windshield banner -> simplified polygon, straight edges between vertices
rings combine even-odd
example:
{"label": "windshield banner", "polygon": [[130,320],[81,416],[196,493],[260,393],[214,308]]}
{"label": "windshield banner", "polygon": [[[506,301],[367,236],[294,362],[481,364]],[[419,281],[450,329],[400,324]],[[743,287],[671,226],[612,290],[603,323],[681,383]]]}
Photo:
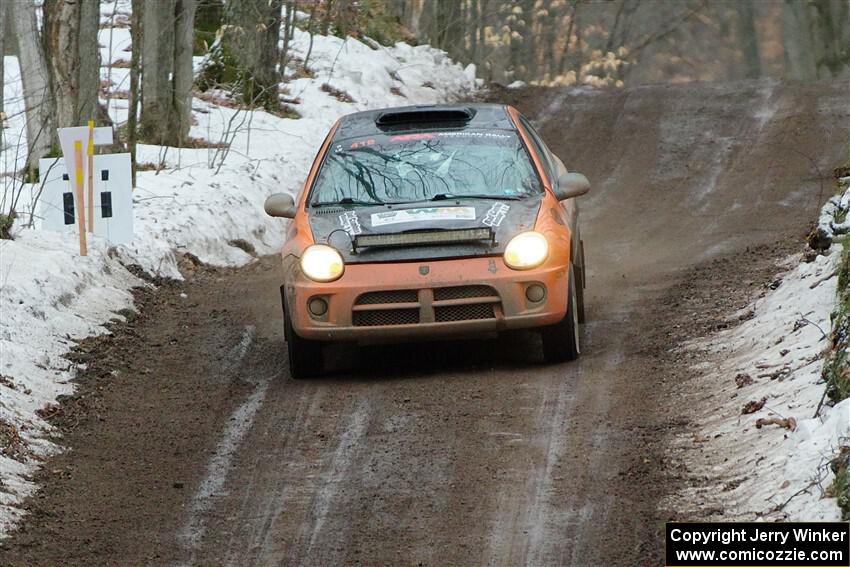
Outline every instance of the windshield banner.
{"label": "windshield banner", "polygon": [[390,211],[371,214],[371,225],[375,227],[402,223],[432,221],[476,220],[476,212],[474,207],[429,207],[427,208],[420,208]]}

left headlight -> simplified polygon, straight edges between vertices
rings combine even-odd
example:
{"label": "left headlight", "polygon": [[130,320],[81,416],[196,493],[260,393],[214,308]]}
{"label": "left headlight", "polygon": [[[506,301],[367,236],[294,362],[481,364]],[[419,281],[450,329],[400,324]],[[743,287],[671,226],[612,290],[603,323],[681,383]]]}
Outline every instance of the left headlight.
{"label": "left headlight", "polygon": [[538,232],[531,231],[518,234],[512,239],[505,248],[504,257],[505,262],[510,268],[518,270],[530,269],[538,266],[544,262],[548,256],[549,247],[545,236]]}
{"label": "left headlight", "polygon": [[343,259],[337,250],[329,246],[319,244],[309,246],[302,255],[301,260],[301,268],[305,275],[311,279],[318,282],[330,282],[338,279],[344,274],[344,263]]}

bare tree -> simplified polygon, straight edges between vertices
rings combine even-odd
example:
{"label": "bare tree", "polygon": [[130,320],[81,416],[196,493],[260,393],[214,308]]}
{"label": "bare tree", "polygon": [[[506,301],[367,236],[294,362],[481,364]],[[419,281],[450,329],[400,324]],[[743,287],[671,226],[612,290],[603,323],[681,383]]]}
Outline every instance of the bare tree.
{"label": "bare tree", "polygon": [[[285,14],[283,20],[283,41],[280,56],[280,73],[284,76],[287,62],[289,48],[292,37],[295,6],[295,0],[289,0],[284,3],[284,10]],[[315,7],[311,13],[311,19],[310,24],[312,24],[312,19]],[[311,42],[312,40],[312,31],[311,33]]]}
{"label": "bare tree", "polygon": [[4,57],[6,50],[6,15],[8,10],[6,3],[0,3],[0,151],[4,146],[4,121],[5,117],[4,106]]}
{"label": "bare tree", "polygon": [[814,13],[812,19],[813,27],[812,34],[814,39],[817,70],[819,78],[837,77],[850,66],[850,2],[845,2],[841,0],[815,0],[809,4],[810,8]]}
{"label": "bare tree", "polygon": [[192,72],[192,32],[197,0],[162,0],[155,3],[146,3],[142,18],[142,105],[140,125],[140,132],[145,141],[179,147],[186,140],[190,124]]}
{"label": "bare tree", "polygon": [[782,22],[783,26],[783,44],[785,51],[786,72],[790,78],[804,80],[812,80],[817,78],[817,69],[815,55],[813,48],[811,35],[812,23],[810,17],[810,13],[807,3],[789,0],[785,0],[783,4]]}
{"label": "bare tree", "polygon": [[61,127],[79,126],[90,119],[103,118],[106,113],[99,113],[98,99],[100,59],[97,36],[99,24],[99,2],[95,0],[45,0],[43,6],[44,22],[43,45],[56,107],[56,126]]}
{"label": "bare tree", "polygon": [[238,2],[230,2],[226,3],[225,18],[227,26],[226,41],[236,59],[239,75],[239,86],[244,102],[256,101],[269,110],[279,109],[278,86],[279,78],[276,66],[279,61],[278,50],[283,0],[242,0]]}
{"label": "bare tree", "polygon": [[140,58],[142,38],[142,15],[144,8],[143,0],[132,0],[131,27],[131,47],[130,80],[128,98],[127,143],[131,158],[132,186],[136,187],[136,156],[137,122],[140,96],[139,87]]}
{"label": "bare tree", "polygon": [[752,0],[739,0],[736,5],[738,17],[738,27],[739,43],[742,50],[744,62],[744,75],[749,78],[755,78],[761,76],[761,67],[758,38],[757,32],[755,27],[754,6]]}
{"label": "bare tree", "polygon": [[55,130],[54,113],[54,100],[50,88],[49,77],[37,25],[36,6],[33,0],[22,0],[8,4],[11,11],[11,19],[15,32],[20,63],[26,113],[26,124],[28,151],[27,165],[31,169],[37,168],[39,159],[49,153],[52,145]]}
{"label": "bare tree", "polygon": [[176,11],[173,85],[174,93],[173,97],[175,110],[178,122],[178,140],[183,141],[188,135],[191,123],[192,88],[194,79],[192,59],[193,51],[193,23],[197,4],[196,0],[178,0]]}
{"label": "bare tree", "polygon": [[100,123],[106,123],[111,124],[106,109],[101,107],[98,100],[101,61],[98,37],[100,18],[100,0],[81,0],[78,48],[81,63],[78,77],[79,93],[77,104],[78,124],[82,124],[91,119],[95,119]]}

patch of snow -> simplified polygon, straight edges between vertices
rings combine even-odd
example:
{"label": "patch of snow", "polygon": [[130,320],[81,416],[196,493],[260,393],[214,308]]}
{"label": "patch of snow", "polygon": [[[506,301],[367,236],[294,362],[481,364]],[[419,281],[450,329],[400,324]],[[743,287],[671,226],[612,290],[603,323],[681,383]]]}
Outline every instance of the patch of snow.
{"label": "patch of snow", "polygon": [[[830,314],[836,302],[836,268],[841,254],[835,245],[832,252],[809,263],[801,263],[781,277],[781,285],[740,313],[752,310],[755,316],[736,327],[694,343],[688,347],[709,352],[707,361],[693,368],[699,375],[682,386],[682,394],[696,410],[690,420],[696,425],[690,436],[679,438],[671,454],[674,462],[684,460],[696,486],[673,499],[675,509],[722,509],[725,520],[793,520],[824,521],[841,519],[835,499],[825,497],[824,491],[835,477],[826,464],[836,454],[841,440],[850,436],[850,399],[834,406],[821,404],[825,388],[821,374],[830,328]],[[757,425],[759,418],[793,419],[789,429],[776,424]],[[763,405],[751,413],[743,413],[744,406],[752,401],[756,407]]]}
{"label": "patch of snow", "polygon": [[[187,251],[207,263],[225,266],[241,266],[254,260],[236,240],[248,242],[260,254],[273,254],[282,244],[285,222],[265,216],[262,202],[273,192],[299,193],[315,152],[338,116],[371,108],[444,102],[468,95],[480,85],[473,66],[461,67],[436,48],[399,43],[391,47],[368,45],[358,40],[315,35],[308,65],[315,76],[300,78],[284,83],[299,119],[284,119],[259,110],[238,110],[194,98],[191,136],[213,142],[230,142],[229,152],[213,148],[184,149],[139,145],[136,160],[162,166],[160,171],[138,171],[134,200],[135,238],[130,245],[113,247],[98,238],[89,238],[89,257],[78,257],[76,237],[16,226],[14,241],[0,241],[0,420],[18,429],[31,455],[23,462],[0,455],[0,537],[4,536],[22,514],[17,504],[35,489],[29,478],[41,459],[59,448],[50,440],[50,427],[35,412],[72,391],[76,367],[61,357],[75,340],[104,332],[103,324],[123,308],[132,308],[131,288],[143,284],[123,267],[127,264],[139,264],[149,273],[180,279],[176,255]],[[26,158],[26,139],[20,73],[16,57],[6,56],[5,65],[6,145],[0,153],[0,185],[7,199]],[[113,94],[129,89],[129,69],[106,64],[129,60],[130,30],[125,27],[105,27],[98,32],[103,64],[101,76]],[[102,4],[102,23],[126,21],[130,12],[129,1],[121,0]],[[25,222],[33,212],[36,229],[39,213],[33,205],[38,186],[24,186],[17,210]],[[127,121],[127,100],[114,95],[108,102],[109,114],[118,125]],[[309,48],[309,35],[296,29],[291,50],[302,59]],[[324,83],[346,93],[355,102],[344,102],[322,89]]]}
{"label": "patch of snow", "polygon": [[[846,234],[850,229],[850,178],[839,179],[839,183],[847,187],[842,194],[831,197],[824,206],[819,217],[817,230],[831,240],[835,240],[838,236]],[[840,222],[836,219],[840,216],[844,218]],[[843,180],[847,179],[847,184]]]}
{"label": "patch of snow", "polygon": [[778,109],[777,102],[773,99],[773,95],[778,84],[777,80],[770,79],[766,81],[763,87],[759,89],[759,93],[762,99],[762,103],[755,112],[754,115],[757,121],[757,126],[760,131],[774,117]]}

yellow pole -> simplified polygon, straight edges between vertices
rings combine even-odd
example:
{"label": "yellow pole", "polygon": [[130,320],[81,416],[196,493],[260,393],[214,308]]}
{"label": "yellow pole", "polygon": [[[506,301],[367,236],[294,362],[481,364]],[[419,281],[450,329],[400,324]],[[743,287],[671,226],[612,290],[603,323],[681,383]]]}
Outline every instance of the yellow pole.
{"label": "yellow pole", "polygon": [[76,172],[76,191],[78,207],[78,223],[80,246],[80,256],[87,256],[87,248],[85,224],[84,197],[83,161],[82,142],[77,139],[74,143]]}
{"label": "yellow pole", "polygon": [[94,121],[89,119],[88,124],[88,169],[88,207],[87,211],[88,217],[88,231],[94,233],[93,221],[94,215],[93,210],[93,200],[94,196],[93,185],[93,160],[94,150],[93,135]]}

